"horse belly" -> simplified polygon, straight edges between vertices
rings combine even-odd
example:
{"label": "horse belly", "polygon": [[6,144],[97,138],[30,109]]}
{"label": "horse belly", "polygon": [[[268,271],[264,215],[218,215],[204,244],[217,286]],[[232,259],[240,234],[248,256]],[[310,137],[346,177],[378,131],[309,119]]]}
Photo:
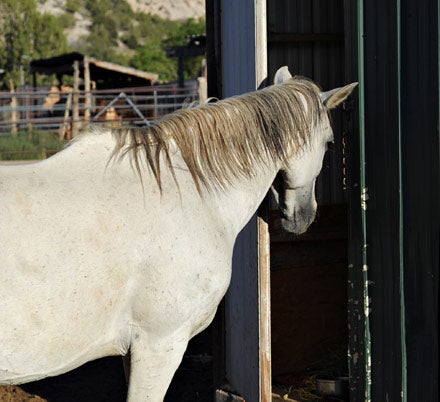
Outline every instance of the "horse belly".
{"label": "horse belly", "polygon": [[[114,317],[95,314],[88,315],[81,312],[82,317],[76,317],[72,318],[72,314],[65,312],[64,316],[59,310],[53,315],[49,313],[39,314],[39,309],[46,307],[38,302],[32,311],[25,312],[16,304],[13,312],[2,316],[0,320],[1,329],[0,334],[0,383],[21,383],[31,381],[48,376],[57,375],[71,370],[88,361],[108,355],[124,354],[125,350],[118,343],[120,335],[110,324],[114,321]],[[101,320],[107,321],[104,326]]]}
{"label": "horse belly", "polygon": [[46,275],[27,272],[16,271],[14,277],[3,278],[0,288],[0,383],[21,383],[66,372],[90,360],[107,355],[124,354],[126,350],[121,342],[122,325],[118,326],[122,307],[122,301],[116,292],[122,292],[124,286],[109,290],[115,283],[104,279],[100,279],[92,274],[80,281],[66,276],[53,276],[51,282]]}

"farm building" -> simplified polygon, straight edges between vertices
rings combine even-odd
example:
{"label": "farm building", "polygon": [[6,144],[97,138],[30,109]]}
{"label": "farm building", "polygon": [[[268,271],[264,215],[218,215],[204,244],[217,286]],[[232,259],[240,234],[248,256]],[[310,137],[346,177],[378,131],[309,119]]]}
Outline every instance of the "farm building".
{"label": "farm building", "polygon": [[[208,96],[222,98],[254,90],[270,83],[278,66],[288,65],[292,73],[310,77],[326,90],[357,81],[360,89],[332,115],[335,138],[334,149],[327,154],[317,188],[319,217],[307,233],[297,238],[282,232],[277,222],[278,214],[270,196],[241,234],[235,247],[233,276],[230,289],[210,331],[214,333],[214,374],[216,378],[216,402],[229,401],[265,402],[278,400],[273,395],[278,384],[288,385],[285,394],[289,401],[288,383],[305,374],[330,369],[349,376],[349,395],[342,399],[353,401],[438,401],[439,149],[439,3],[433,0],[385,0],[381,2],[330,0],[242,0],[206,0],[208,85]],[[166,400],[182,402],[182,387],[191,387],[186,368],[181,385],[172,385]],[[94,380],[98,393],[102,393],[102,383]],[[201,382],[205,372],[198,371],[196,381]],[[121,381],[121,370],[112,382]],[[103,379],[111,371],[104,368]]]}
{"label": "farm building", "polygon": [[[110,124],[117,127],[123,122],[127,124],[143,125],[177,109],[187,102],[206,96],[206,79],[188,80],[183,86],[176,83],[159,85],[159,75],[115,64],[74,52],[46,59],[32,60],[30,64],[33,85],[25,85],[13,91],[0,93],[0,132],[6,133],[35,128],[46,130],[58,130],[61,139],[65,137],[69,139],[77,135],[82,126],[87,126],[88,122]],[[36,86],[38,75],[55,76],[59,83],[49,86]]]}
{"label": "farm building", "polygon": [[314,1],[214,0],[207,3],[208,96],[224,97],[249,91],[268,84],[279,66],[288,65],[293,73],[310,77],[326,90],[355,81],[359,81],[359,90],[333,116],[335,148],[326,158],[317,191],[320,216],[308,234],[295,239],[281,232],[272,219],[277,213],[264,208],[242,233],[236,245],[232,283],[225,302],[223,324],[225,339],[223,372],[232,392],[251,402],[271,400],[271,381],[289,373],[301,372],[330,357],[339,345],[344,349],[350,377],[350,401],[438,401],[439,143],[439,4],[432,0],[412,1],[389,0],[380,2]]}
{"label": "farm building", "polygon": [[129,87],[148,86],[154,85],[159,79],[159,75],[154,73],[146,72],[104,61],[75,52],[70,53],[46,59],[32,60],[30,64],[30,72],[33,77],[33,81],[35,86],[37,74],[52,75],[56,76],[61,85],[63,82],[63,76],[74,76],[75,72],[75,62],[77,63],[78,73],[79,77],[83,78],[85,82],[94,82],[97,89],[109,89]]}

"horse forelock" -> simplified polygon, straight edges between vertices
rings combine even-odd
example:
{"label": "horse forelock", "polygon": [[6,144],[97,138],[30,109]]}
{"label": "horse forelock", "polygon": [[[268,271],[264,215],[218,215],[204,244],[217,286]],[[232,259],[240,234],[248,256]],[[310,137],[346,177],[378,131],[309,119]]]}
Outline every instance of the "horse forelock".
{"label": "horse forelock", "polygon": [[299,152],[310,144],[310,139],[313,126],[319,123],[326,111],[319,99],[319,89],[312,81],[296,76],[285,83],[269,87],[265,89],[190,109],[183,109],[166,116],[149,127],[112,130],[116,140],[114,155],[123,155],[130,154],[138,172],[142,176],[141,161],[144,157],[161,188],[160,158],[164,157],[174,176],[170,154],[170,142],[176,145],[193,178],[199,193],[203,187],[209,190],[215,188],[223,188],[234,179],[253,175],[255,164],[285,161],[292,152]]}

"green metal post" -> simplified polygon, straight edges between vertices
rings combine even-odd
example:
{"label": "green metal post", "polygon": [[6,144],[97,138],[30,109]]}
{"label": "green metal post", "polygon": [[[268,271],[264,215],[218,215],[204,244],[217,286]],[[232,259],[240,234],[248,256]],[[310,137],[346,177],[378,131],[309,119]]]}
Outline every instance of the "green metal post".
{"label": "green metal post", "polygon": [[402,402],[407,402],[407,365],[406,342],[406,311],[405,306],[404,269],[404,233],[403,226],[404,222],[403,213],[403,195],[402,164],[402,61],[401,53],[402,51],[402,40],[401,36],[402,32],[401,25],[401,0],[397,0],[397,75],[398,84],[397,88],[398,92],[397,96],[398,106],[398,143],[399,173],[399,282],[400,304],[400,322],[401,344],[401,382],[402,386],[401,393],[401,398]]}
{"label": "green metal post", "polygon": [[362,238],[363,286],[365,333],[365,402],[371,402],[371,343],[369,313],[370,309],[369,304],[369,293],[368,288],[369,284],[368,275],[367,244],[366,215],[368,195],[368,190],[366,186],[365,167],[366,163],[365,152],[365,88],[364,63],[364,5],[363,0],[358,0],[358,66],[359,88],[359,123],[360,145],[360,173],[361,195],[360,206],[361,204]]}

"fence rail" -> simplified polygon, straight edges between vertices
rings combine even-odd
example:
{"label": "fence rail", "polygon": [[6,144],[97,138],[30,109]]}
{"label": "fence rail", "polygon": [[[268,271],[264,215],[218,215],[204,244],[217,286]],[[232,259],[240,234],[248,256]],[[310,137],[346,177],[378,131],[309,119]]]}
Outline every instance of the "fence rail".
{"label": "fence rail", "polygon": [[126,88],[110,90],[74,91],[70,88],[47,87],[35,89],[31,87],[27,87],[16,92],[0,92],[0,135],[5,135],[19,131],[24,131],[36,129],[58,131],[60,137],[69,139],[74,136],[85,126],[92,124],[107,124],[112,126],[127,125],[146,125],[162,116],[181,108],[186,104],[199,100],[198,85],[194,84],[184,88],[179,88],[175,86],[159,86],[135,88]]}

